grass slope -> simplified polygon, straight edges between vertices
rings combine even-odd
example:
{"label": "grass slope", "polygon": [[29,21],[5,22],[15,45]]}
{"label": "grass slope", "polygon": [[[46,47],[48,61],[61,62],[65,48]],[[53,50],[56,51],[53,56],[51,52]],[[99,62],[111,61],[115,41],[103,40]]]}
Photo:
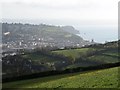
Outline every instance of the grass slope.
{"label": "grass slope", "polygon": [[3,83],[3,88],[117,88],[118,84],[118,68],[120,67],[116,67],[114,68],[113,68],[101,70],[90,72],[81,73],[67,74],[63,75],[51,76],[48,77],[35,79],[27,80],[12,82],[7,83]]}
{"label": "grass slope", "polygon": [[[96,61],[94,62],[108,63],[114,63],[118,62],[118,59],[119,55],[117,50],[107,50],[109,51],[105,51],[99,54],[92,55],[88,57],[85,57],[87,61],[94,61],[92,62]],[[60,54],[61,54],[67,57],[71,57],[73,61],[74,59],[74,62],[77,58],[81,57],[86,54],[90,52],[94,52],[94,51],[99,49],[94,48],[80,48],[82,49],[77,49],[63,50],[53,51],[53,53]]]}
{"label": "grass slope", "polygon": [[[78,58],[83,56],[90,52],[93,52],[97,49],[95,48],[81,48],[79,49],[74,49],[64,50],[60,50],[52,51],[52,53],[56,54],[60,54],[70,58],[71,61],[72,59],[72,62],[75,62],[71,65],[69,65],[65,68],[70,68],[81,67],[85,67],[93,65],[95,65],[103,63],[114,63],[118,62],[118,58],[119,56],[117,51],[115,50],[108,50],[103,52],[99,54],[92,55],[87,57],[85,57],[85,61],[80,59],[78,59]],[[22,57],[29,58],[34,61],[36,61],[36,63],[42,62],[43,63],[49,63],[47,62],[52,63],[63,61],[64,61],[64,60],[56,58],[55,58],[48,56],[40,54],[31,53],[31,54],[22,55],[24,56]],[[71,62],[70,60],[69,62]]]}
{"label": "grass slope", "polygon": [[61,50],[53,51],[53,53],[60,54],[61,54],[67,57],[71,57],[74,61],[77,57],[78,58],[83,55],[87,53],[89,51],[94,51],[96,49],[92,48],[82,48],[80,49],[73,49],[65,50]]}
{"label": "grass slope", "polygon": [[28,58],[29,58],[34,61],[47,62],[52,62],[57,61],[53,58],[49,57],[45,55],[32,53],[30,54],[23,55],[23,57]]}

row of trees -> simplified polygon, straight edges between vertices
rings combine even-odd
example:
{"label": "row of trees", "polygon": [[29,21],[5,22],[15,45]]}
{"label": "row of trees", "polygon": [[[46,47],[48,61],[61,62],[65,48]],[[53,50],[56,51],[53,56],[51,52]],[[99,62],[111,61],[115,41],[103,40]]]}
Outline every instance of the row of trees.
{"label": "row of trees", "polygon": [[2,82],[7,82],[19,80],[31,79],[34,78],[43,77],[55,75],[62,74],[66,74],[70,73],[81,72],[93,70],[106,69],[107,68],[116,67],[120,66],[120,62],[116,63],[111,63],[98,65],[94,66],[84,67],[80,67],[74,68],[66,69],[62,71],[56,71],[58,70],[54,71],[49,71],[36,73],[28,75],[18,76],[8,78],[7,76],[7,78],[3,78]]}

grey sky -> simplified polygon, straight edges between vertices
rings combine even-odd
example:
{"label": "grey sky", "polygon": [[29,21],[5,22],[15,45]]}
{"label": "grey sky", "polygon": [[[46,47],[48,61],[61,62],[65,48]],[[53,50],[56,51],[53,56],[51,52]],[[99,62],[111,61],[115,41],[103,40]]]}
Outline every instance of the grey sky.
{"label": "grey sky", "polygon": [[106,26],[117,25],[118,4],[118,0],[0,0],[2,9],[1,11],[2,13],[2,18],[15,19],[35,19],[49,20],[54,20],[59,21],[59,20],[67,23],[68,22],[72,22],[72,21],[77,24],[79,23],[82,25],[102,25]]}
{"label": "grey sky", "polygon": [[[41,23],[57,25],[71,25],[75,27],[76,29],[80,30],[81,34],[85,38],[90,40],[91,38],[95,38],[97,41],[102,42],[106,41],[107,40],[114,40],[118,38],[117,36],[118,16],[118,1],[120,0],[0,0],[0,18],[10,19],[11,19],[11,21],[25,22],[26,21],[29,23],[35,23],[39,24]],[[84,36],[84,33],[86,33],[86,36]]]}

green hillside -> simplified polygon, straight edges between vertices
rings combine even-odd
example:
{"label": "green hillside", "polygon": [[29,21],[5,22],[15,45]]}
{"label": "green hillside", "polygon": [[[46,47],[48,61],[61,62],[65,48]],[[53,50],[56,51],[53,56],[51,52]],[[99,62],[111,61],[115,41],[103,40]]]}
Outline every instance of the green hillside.
{"label": "green hillside", "polygon": [[73,49],[65,50],[61,50],[53,51],[53,53],[60,54],[64,55],[64,56],[72,58],[74,61],[77,57],[78,58],[83,55],[87,53],[89,51],[93,51],[95,49],[93,48],[82,48],[80,49]]}
{"label": "green hillside", "polygon": [[[109,49],[101,52],[102,49],[92,48],[88,47],[90,48],[71,49],[65,50],[58,50],[50,52],[48,53],[52,55],[44,55],[43,53],[43,55],[39,53],[35,54],[37,53],[31,53],[23,55],[24,58],[30,58],[31,60],[36,62],[37,63],[43,63],[46,67],[46,63],[51,63],[49,64],[55,63],[53,64],[58,66],[60,65],[60,61],[61,63],[65,61],[68,64],[66,65],[67,66],[61,65],[65,67],[63,69],[69,68],[84,67],[95,65],[107,63],[114,63],[118,62],[118,53],[116,49],[110,50]],[[59,58],[63,56],[63,57],[67,57],[67,59],[66,60],[62,58]],[[60,56],[58,57],[56,57],[56,56]],[[63,55],[61,56],[58,55]],[[55,56],[54,58],[53,56],[54,56]],[[92,53],[94,54],[91,54]],[[56,64],[57,63],[59,64]]]}
{"label": "green hillside", "polygon": [[31,54],[26,54],[22,56],[25,58],[29,58],[33,61],[40,62],[54,62],[60,59],[55,59],[51,57],[44,55],[40,54],[30,53]]}
{"label": "green hillside", "polygon": [[5,83],[3,83],[3,88],[117,88],[118,86],[118,68],[120,67],[117,67],[113,68],[101,70],[94,71],[90,72],[76,73],[72,74],[68,74],[62,75],[52,76],[41,78],[26,80],[13,82]]}
{"label": "green hillside", "polygon": [[94,61],[104,63],[113,63],[118,62],[118,57],[116,55],[115,57],[113,56],[101,55],[94,55],[88,58],[90,61]]}
{"label": "green hillside", "polygon": [[[112,43],[102,44],[97,45],[87,46],[83,48],[71,49],[73,48],[68,48],[64,50],[56,49],[52,51],[47,48],[39,49],[34,50],[29,52],[25,51],[24,52],[26,53],[22,54],[13,56],[8,56],[3,58],[3,63],[1,64],[5,66],[2,69],[4,74],[3,77],[5,81],[6,79],[7,78],[13,78],[16,76],[20,76],[32,74],[41,72],[42,73],[48,71],[54,70],[59,71],[63,71],[70,70],[70,71],[79,69],[84,71],[83,67],[84,68],[88,68],[92,66],[98,66],[99,68],[99,65],[114,64],[119,62],[118,57],[119,59],[118,47],[116,42],[110,42]],[[51,73],[48,74],[51,75]]]}
{"label": "green hillside", "polygon": [[118,62],[118,60],[119,54],[117,49],[116,48],[111,50],[107,49],[105,50],[101,48],[97,49],[99,48],[80,48],[82,49],[77,49],[63,50],[53,51],[53,53],[54,53],[66,56],[67,57],[72,58],[73,61],[77,61],[81,59],[82,58],[83,58],[88,61],[92,61],[104,63],[113,63]]}
{"label": "green hillside", "polygon": [[[36,42],[38,46],[42,46],[43,48],[43,45],[38,44],[42,41],[45,45],[52,44],[54,46],[56,46],[60,48],[60,47],[65,46],[77,46],[78,43],[80,46],[88,44],[91,44],[91,42],[87,42],[81,37],[75,34],[79,34],[79,31],[74,28],[75,27],[69,26],[63,26],[65,27],[60,26],[48,25],[42,24],[36,25],[28,24],[14,23],[16,24],[12,23],[2,23],[2,27],[4,28],[2,30],[3,32],[2,31],[3,43],[6,44],[10,45],[6,42],[12,43],[13,47],[12,48],[14,47],[15,48],[17,47],[18,49],[21,45],[18,43],[22,42],[22,46],[23,45],[25,44],[27,48],[31,48],[31,50],[34,46],[35,48],[37,47],[35,44],[35,47],[32,42]],[[7,35],[3,35],[7,32],[11,33],[10,34],[6,36]],[[14,43],[16,43],[15,47],[14,44]],[[21,47],[24,48],[23,46]],[[5,48],[7,48],[6,46]]]}

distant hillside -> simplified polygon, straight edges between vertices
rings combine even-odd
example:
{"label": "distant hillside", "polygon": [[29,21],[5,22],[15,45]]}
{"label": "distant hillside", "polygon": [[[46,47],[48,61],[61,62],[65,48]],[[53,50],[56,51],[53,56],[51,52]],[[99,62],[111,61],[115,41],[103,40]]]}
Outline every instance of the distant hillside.
{"label": "distant hillside", "polygon": [[69,26],[63,26],[62,28],[63,30],[72,34],[79,34],[79,31],[74,28],[75,27]]}
{"label": "distant hillside", "polygon": [[17,23],[13,24],[3,23],[2,26],[2,34],[3,44],[7,44],[6,48],[32,48],[44,46],[48,46],[48,45],[52,47],[55,46],[59,47],[72,46],[72,47],[76,46],[80,47],[84,45],[91,44],[93,44],[89,42],[84,40],[83,39],[82,37],[75,35],[80,32],[78,31],[71,26],[66,26],[62,27],[58,26],[52,26],[43,24],[37,25],[25,24]]}

